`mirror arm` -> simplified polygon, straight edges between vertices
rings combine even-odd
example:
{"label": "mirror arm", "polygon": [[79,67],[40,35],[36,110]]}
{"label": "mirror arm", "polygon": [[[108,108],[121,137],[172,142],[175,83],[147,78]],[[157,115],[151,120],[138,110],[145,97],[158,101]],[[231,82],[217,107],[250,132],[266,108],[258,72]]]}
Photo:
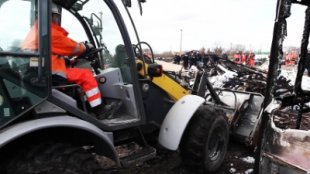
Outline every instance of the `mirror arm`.
{"label": "mirror arm", "polygon": [[95,14],[96,13],[91,13],[91,19],[93,22],[93,16],[98,19],[99,23],[99,28],[101,32],[103,28],[102,27],[102,19]]}
{"label": "mirror arm", "polygon": [[138,0],[138,3],[140,11],[140,15],[142,16],[143,12],[142,8],[142,4],[140,4],[144,1],[145,3],[145,0]]}

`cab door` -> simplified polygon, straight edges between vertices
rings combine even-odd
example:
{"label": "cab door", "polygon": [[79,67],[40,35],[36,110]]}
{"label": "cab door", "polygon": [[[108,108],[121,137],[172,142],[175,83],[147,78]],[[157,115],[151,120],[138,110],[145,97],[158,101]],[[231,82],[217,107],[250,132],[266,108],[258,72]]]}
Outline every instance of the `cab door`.
{"label": "cab door", "polygon": [[[95,45],[96,48],[102,48],[102,51],[98,53],[100,64],[96,72],[94,71],[104,101],[109,102],[115,100],[122,101],[122,106],[119,113],[117,112],[116,119],[110,120],[104,120],[100,122],[115,125],[122,125],[122,129],[125,121],[130,124],[125,125],[130,126],[142,124],[145,120],[141,94],[138,79],[138,74],[136,66],[135,58],[130,38],[128,33],[127,28],[119,11],[119,8],[125,8],[123,7],[117,7],[113,1],[107,0],[94,0],[86,2],[77,8],[76,4],[69,8],[63,8],[61,24],[68,32],[70,37],[77,41],[83,42],[88,41]],[[76,66],[76,67],[93,69],[89,60],[80,60]]]}
{"label": "cab door", "polygon": [[[42,0],[38,2],[39,11],[34,11],[35,0],[23,1],[25,0],[2,0],[0,3],[0,21],[1,25],[0,30],[0,128],[19,117],[24,115],[48,96],[49,90],[48,82],[49,66],[49,51],[50,53],[49,43],[50,39],[49,34],[49,25],[48,20],[49,18],[47,6],[48,0]],[[39,31],[37,36],[42,49],[27,50],[23,49],[22,45],[29,31],[34,24],[36,13],[39,17],[38,22],[38,29]]]}

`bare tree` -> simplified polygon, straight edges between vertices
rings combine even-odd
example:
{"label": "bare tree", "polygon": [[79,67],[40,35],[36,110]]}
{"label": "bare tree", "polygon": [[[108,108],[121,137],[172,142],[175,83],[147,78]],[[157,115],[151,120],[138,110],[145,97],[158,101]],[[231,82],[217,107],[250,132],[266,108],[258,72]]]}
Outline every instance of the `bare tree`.
{"label": "bare tree", "polygon": [[244,45],[240,44],[231,44],[231,47],[229,51],[234,53],[242,51],[240,52],[242,52],[246,50]]}
{"label": "bare tree", "polygon": [[156,54],[156,57],[160,57],[164,59],[162,60],[168,61],[172,61],[174,56],[173,52],[171,51],[166,51],[158,54]]}
{"label": "bare tree", "polygon": [[219,47],[215,47],[213,50],[213,53],[220,56],[220,54],[221,56],[224,51],[224,47],[223,49],[221,46],[217,46]]}
{"label": "bare tree", "polygon": [[300,48],[293,46],[288,46],[284,48],[285,52],[290,53],[288,52],[293,52],[299,54],[300,52]]}

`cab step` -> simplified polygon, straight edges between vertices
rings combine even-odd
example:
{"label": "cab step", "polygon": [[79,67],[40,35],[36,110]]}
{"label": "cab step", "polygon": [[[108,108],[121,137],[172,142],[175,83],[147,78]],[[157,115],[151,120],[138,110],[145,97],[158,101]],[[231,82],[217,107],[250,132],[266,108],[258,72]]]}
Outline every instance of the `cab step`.
{"label": "cab step", "polygon": [[145,161],[149,160],[155,157],[156,155],[156,149],[154,147],[148,146],[146,146],[142,148],[142,149],[135,153],[125,157],[121,158],[121,163],[123,167],[127,167],[131,166],[135,164],[141,163]]}

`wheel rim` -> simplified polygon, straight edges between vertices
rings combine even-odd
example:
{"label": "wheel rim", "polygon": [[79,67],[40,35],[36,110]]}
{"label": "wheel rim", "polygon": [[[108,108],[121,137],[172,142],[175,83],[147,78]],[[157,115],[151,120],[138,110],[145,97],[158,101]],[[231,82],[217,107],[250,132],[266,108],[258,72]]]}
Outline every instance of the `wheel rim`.
{"label": "wheel rim", "polygon": [[223,154],[223,149],[225,145],[225,140],[226,134],[221,127],[216,127],[213,131],[213,132],[209,140],[208,144],[206,148],[207,152],[207,157],[208,157],[210,161],[214,161],[218,160],[218,159],[221,155],[222,152]]}

